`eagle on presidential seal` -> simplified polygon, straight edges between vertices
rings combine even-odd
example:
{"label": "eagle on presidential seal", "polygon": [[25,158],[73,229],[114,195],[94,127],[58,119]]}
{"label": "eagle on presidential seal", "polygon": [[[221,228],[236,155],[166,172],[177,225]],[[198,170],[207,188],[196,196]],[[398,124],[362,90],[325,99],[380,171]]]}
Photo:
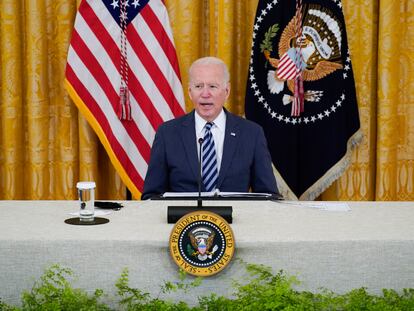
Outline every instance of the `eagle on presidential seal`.
{"label": "eagle on presidential seal", "polygon": [[[304,17],[302,21],[302,34],[298,39],[295,27],[296,19],[296,15],[291,19],[281,34],[278,46],[278,51],[279,59],[271,56],[271,49],[261,48],[266,59],[273,69],[268,71],[267,76],[267,85],[271,94],[278,94],[284,90],[286,82],[290,94],[284,94],[282,101],[285,106],[292,102],[294,93],[296,68],[301,68],[303,75],[303,80],[309,82],[315,81],[325,77],[337,70],[343,68],[341,57],[341,47],[342,43],[341,28],[341,24],[329,10],[317,5],[308,4],[304,10]],[[306,90],[304,93],[304,100],[310,102],[318,102],[323,95],[323,91],[319,90]],[[297,50],[301,50],[301,60],[296,59]],[[265,38],[264,43],[270,38]],[[268,47],[268,43],[262,45]]]}
{"label": "eagle on presidential seal", "polygon": [[216,234],[209,229],[205,227],[198,227],[189,232],[189,236],[191,244],[187,247],[189,252],[191,256],[196,257],[201,261],[205,261],[207,259],[211,259],[214,254],[218,248],[217,244],[210,250],[213,245],[215,235]]}

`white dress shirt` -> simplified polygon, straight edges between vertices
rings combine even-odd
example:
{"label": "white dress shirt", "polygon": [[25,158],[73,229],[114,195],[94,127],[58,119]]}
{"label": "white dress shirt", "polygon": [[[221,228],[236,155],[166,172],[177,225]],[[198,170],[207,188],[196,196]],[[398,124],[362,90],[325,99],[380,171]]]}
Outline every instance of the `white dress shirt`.
{"label": "white dress shirt", "polygon": [[[226,119],[226,115],[223,109],[220,113],[213,122],[212,120],[213,125],[211,131],[214,141],[216,151],[217,159],[217,166],[218,172],[220,171],[221,163],[223,152],[224,139],[225,135]],[[204,138],[205,130],[205,124],[208,122],[205,120],[195,111],[195,126],[197,146],[197,151],[198,157],[200,152],[200,145],[198,142],[199,138]]]}

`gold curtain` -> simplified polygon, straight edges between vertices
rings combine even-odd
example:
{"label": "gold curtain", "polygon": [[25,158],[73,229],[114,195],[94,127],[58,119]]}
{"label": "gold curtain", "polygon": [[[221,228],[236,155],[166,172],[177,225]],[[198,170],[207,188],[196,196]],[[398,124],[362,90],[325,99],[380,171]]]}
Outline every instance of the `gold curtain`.
{"label": "gold curtain", "polygon": [[[0,199],[74,199],[76,180],[95,180],[97,184],[97,197],[101,199],[124,199],[126,190],[112,166],[96,136],[70,100],[63,88],[63,81],[67,50],[79,0],[0,0]],[[344,0],[343,5],[356,84],[361,123],[364,134],[363,143],[355,150],[350,169],[320,197],[324,200],[414,200],[414,39],[414,3],[409,0],[364,0],[358,1]],[[258,0],[166,0],[178,55],[184,90],[188,82],[187,67],[198,57],[212,55],[220,57],[228,64],[232,79],[232,93],[226,107],[238,115],[244,115],[244,96],[251,41],[252,26]],[[186,96],[186,110],[191,111],[192,105]]]}

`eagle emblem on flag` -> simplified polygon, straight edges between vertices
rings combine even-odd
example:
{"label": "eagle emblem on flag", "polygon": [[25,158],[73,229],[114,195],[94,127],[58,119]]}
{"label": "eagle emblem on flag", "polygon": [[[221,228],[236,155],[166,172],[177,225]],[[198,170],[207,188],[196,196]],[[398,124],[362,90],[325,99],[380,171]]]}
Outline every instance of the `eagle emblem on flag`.
{"label": "eagle emblem on flag", "polygon": [[[274,70],[268,70],[267,80],[269,91],[273,94],[277,94],[283,91],[286,83],[290,94],[283,95],[283,104],[287,105],[293,101],[294,85],[294,79],[297,77],[298,69],[303,70],[303,77],[304,81],[315,81],[324,78],[336,70],[343,68],[341,57],[341,45],[342,41],[340,27],[333,14],[328,10],[318,5],[314,5],[306,11],[307,13],[304,19],[302,36],[296,40],[295,23],[295,18],[294,16],[282,32],[278,46],[278,54],[282,55],[280,59],[272,56],[269,50],[265,49],[263,51],[264,56],[267,60]],[[304,95],[305,101],[314,102],[318,102],[323,95],[323,91],[319,90],[305,90]],[[295,63],[295,49],[300,49],[302,56],[298,64]]]}

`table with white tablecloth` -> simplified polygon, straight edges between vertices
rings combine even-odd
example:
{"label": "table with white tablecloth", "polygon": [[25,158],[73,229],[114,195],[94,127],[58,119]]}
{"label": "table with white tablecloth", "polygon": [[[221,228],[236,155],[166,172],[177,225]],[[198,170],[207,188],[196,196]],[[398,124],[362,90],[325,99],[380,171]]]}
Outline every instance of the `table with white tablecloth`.
{"label": "table with white tablecloth", "polygon": [[[414,288],[414,202],[347,202],[350,211],[328,211],[306,202],[238,201],[225,201],[226,205],[233,205],[233,220],[232,227],[236,243],[235,257],[249,263],[263,264],[272,267],[275,272],[283,269],[287,274],[296,276],[301,282],[297,289],[316,291],[323,287],[342,294],[354,288],[365,287],[371,292],[379,294],[382,288],[392,288],[398,290],[409,287]],[[178,268],[170,257],[168,243],[173,224],[167,224],[167,205],[194,205],[193,201],[124,201],[122,209],[105,216],[111,222],[95,226],[77,226],[65,224],[64,220],[71,217],[69,213],[77,211],[78,203],[74,201],[0,201],[0,298],[7,303],[18,304],[23,290],[29,290],[47,268],[56,263],[72,269],[76,276],[72,285],[91,291],[99,287],[112,296],[116,290],[114,285],[124,268],[128,268],[131,287],[139,288],[157,297],[160,293],[160,287],[166,281],[178,281]],[[207,295],[213,292],[229,296],[232,292],[231,284],[233,279],[242,279],[245,275],[243,264],[235,260],[219,274],[204,279],[201,285],[190,293],[173,293],[173,299],[194,303],[199,295]],[[219,201],[205,201],[204,205],[224,205]]]}

